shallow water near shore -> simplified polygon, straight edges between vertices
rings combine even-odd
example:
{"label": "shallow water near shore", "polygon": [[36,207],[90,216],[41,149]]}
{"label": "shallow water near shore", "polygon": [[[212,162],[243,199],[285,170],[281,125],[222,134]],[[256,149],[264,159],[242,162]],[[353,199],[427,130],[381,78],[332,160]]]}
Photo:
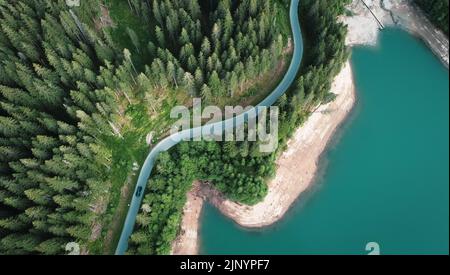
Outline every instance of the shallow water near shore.
{"label": "shallow water near shore", "polygon": [[299,200],[281,222],[269,228],[257,230],[248,230],[240,228],[210,205],[206,205],[201,218],[200,254],[367,254],[366,243],[378,242],[382,254],[449,254],[449,72],[422,42],[400,29],[389,29],[382,32],[378,47],[358,47],[353,50],[352,62],[357,90],[358,102],[352,115],[342,128],[321,161],[322,170],[310,192],[301,195]]}

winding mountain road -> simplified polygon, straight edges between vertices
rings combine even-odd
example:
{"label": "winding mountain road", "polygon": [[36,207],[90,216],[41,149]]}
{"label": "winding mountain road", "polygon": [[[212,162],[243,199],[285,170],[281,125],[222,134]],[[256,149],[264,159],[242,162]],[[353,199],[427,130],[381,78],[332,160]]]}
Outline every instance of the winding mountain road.
{"label": "winding mountain road", "polygon": [[290,20],[294,43],[294,54],[289,68],[280,84],[272,91],[270,95],[266,98],[252,110],[246,112],[234,118],[196,128],[190,129],[171,135],[160,142],[151,150],[142,167],[135,190],[120,238],[115,255],[123,255],[126,251],[128,247],[128,241],[133,231],[135,225],[136,217],[143,199],[145,189],[155,163],[159,154],[177,145],[180,141],[202,136],[202,133],[211,133],[216,129],[228,130],[240,126],[248,120],[258,115],[263,107],[270,107],[286,92],[295,80],[301,64],[303,53],[303,40],[300,25],[298,11],[300,0],[291,0],[290,9]]}

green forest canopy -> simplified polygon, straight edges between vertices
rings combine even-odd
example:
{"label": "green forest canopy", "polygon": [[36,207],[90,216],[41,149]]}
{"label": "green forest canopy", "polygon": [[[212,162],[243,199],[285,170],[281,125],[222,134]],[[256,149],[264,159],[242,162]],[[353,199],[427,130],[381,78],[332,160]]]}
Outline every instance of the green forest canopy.
{"label": "green forest canopy", "polygon": [[[289,1],[258,1],[254,0],[224,1],[175,0],[127,1],[129,10],[145,26],[138,29],[126,27],[126,36],[118,36],[115,30],[122,26],[104,26],[106,12],[99,4],[110,9],[112,19],[118,21],[114,8],[117,0],[82,1],[82,6],[70,11],[64,1],[25,0],[13,1],[0,0],[0,254],[63,254],[66,243],[74,241],[81,243],[83,253],[104,253],[103,243],[118,208],[122,188],[128,182],[134,182],[131,168],[142,163],[148,150],[144,137],[151,131],[158,131],[157,136],[168,124],[166,111],[184,94],[186,98],[199,95],[210,102],[242,97],[268,74],[281,57],[286,46],[288,31],[282,15],[286,15]],[[184,143],[159,158],[156,175],[151,180],[145,200],[151,207],[151,213],[140,214],[130,253],[164,254],[168,252],[171,242],[178,232],[180,216],[186,193],[194,179],[209,180],[232,199],[251,204],[261,200],[267,192],[266,178],[273,174],[276,155],[261,155],[255,150],[257,143]],[[304,1],[300,4],[305,35],[308,39],[306,64],[292,91],[277,103],[283,111],[280,141],[283,145],[292,132],[307,116],[312,106],[329,99],[330,82],[348,56],[344,45],[345,27],[335,22],[346,1]]]}

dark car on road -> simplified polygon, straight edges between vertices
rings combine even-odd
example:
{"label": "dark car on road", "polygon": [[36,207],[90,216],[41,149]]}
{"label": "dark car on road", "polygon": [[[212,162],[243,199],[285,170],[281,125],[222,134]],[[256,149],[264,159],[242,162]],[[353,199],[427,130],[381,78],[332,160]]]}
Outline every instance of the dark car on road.
{"label": "dark car on road", "polygon": [[136,197],[140,197],[142,193],[142,189],[144,189],[142,187],[138,187],[136,193]]}

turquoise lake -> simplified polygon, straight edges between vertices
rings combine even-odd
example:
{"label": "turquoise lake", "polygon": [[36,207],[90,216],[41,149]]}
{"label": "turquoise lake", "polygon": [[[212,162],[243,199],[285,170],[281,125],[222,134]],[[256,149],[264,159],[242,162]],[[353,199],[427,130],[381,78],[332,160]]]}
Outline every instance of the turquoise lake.
{"label": "turquoise lake", "polygon": [[360,47],[353,49],[352,61],[358,97],[358,102],[352,114],[337,134],[321,161],[321,170],[316,182],[309,191],[302,195],[283,220],[271,227],[258,230],[249,230],[240,228],[210,205],[206,205],[202,215],[200,236],[201,244],[201,254],[367,254],[366,243],[377,242],[380,246],[381,254],[449,254],[449,72],[421,41],[399,29],[383,30],[378,47]]}

